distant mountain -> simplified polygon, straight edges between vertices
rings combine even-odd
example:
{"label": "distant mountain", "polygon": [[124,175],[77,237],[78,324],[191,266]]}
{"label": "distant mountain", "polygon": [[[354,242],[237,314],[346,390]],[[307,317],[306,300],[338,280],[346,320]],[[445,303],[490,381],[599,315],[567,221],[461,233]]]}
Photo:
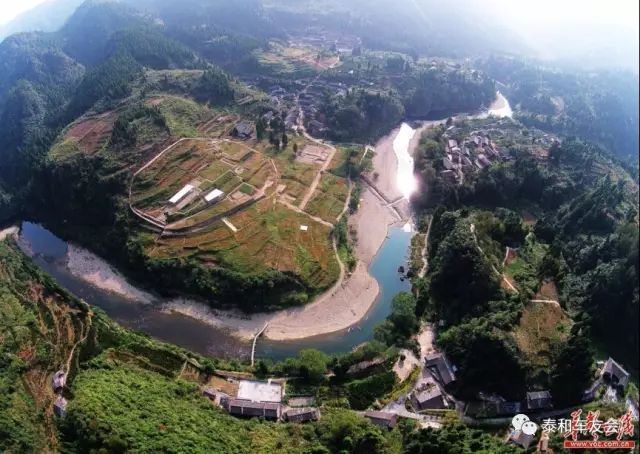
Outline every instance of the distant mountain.
{"label": "distant mountain", "polygon": [[21,32],[40,31],[50,32],[58,30],[84,0],[48,0],[43,3],[29,10],[22,13],[5,25],[0,25],[0,41],[12,34]]}
{"label": "distant mountain", "polygon": [[434,56],[464,57],[492,52],[525,53],[528,48],[516,34],[497,22],[475,2],[452,0],[445,2],[437,0],[416,0],[412,1],[382,0],[371,1],[367,0],[279,0],[264,2],[266,10],[276,23],[286,28],[322,27],[326,29],[359,36],[367,48],[378,48]]}

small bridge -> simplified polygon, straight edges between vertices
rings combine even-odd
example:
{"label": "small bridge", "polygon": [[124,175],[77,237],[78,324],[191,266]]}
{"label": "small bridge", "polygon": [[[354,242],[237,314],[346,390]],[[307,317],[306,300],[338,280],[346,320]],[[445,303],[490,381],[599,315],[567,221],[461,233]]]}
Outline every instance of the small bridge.
{"label": "small bridge", "polygon": [[254,366],[255,350],[258,338],[262,335],[267,328],[269,324],[268,325],[268,321],[261,330],[256,333],[253,340],[251,354],[251,364],[252,368]]}

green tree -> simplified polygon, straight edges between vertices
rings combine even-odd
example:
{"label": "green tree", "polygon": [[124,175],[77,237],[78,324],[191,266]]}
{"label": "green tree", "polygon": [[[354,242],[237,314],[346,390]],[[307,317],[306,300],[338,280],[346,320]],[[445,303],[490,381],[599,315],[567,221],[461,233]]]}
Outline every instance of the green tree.
{"label": "green tree", "polygon": [[306,349],[299,352],[298,359],[299,367],[301,376],[306,380],[313,383],[317,383],[322,381],[327,371],[327,366],[329,362],[329,357],[322,352],[314,349]]}
{"label": "green tree", "polygon": [[265,134],[266,128],[267,126],[265,121],[261,116],[256,122],[256,134],[257,138],[259,141],[263,139]]}
{"label": "green tree", "polygon": [[583,334],[581,330],[574,330],[566,342],[559,350],[553,359],[551,379],[551,393],[557,406],[564,406],[577,403],[581,401],[583,391],[590,385],[593,379],[592,369],[593,361],[593,352],[589,338]]}

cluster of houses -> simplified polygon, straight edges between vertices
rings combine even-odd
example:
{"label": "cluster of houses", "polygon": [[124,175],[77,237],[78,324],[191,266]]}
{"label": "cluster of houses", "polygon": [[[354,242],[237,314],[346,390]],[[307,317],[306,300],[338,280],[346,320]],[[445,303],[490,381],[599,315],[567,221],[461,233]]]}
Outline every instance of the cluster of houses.
{"label": "cluster of houses", "polygon": [[233,397],[221,391],[206,387],[202,391],[204,396],[208,398],[215,404],[226,410],[232,415],[239,417],[258,417],[274,421],[285,421],[299,423],[320,420],[320,412],[318,408],[308,405],[314,403],[312,398],[292,398],[287,405],[283,404],[284,393],[282,385],[278,383],[247,380],[240,380],[237,395]]}
{"label": "cluster of houses", "polygon": [[510,160],[509,154],[502,150],[500,150],[485,131],[474,131],[466,138],[461,142],[451,137],[451,133],[456,126],[451,126],[442,136],[445,141],[445,145],[446,156],[442,158],[441,162],[442,166],[441,175],[447,181],[454,184],[462,184],[465,174],[481,170],[491,165],[495,162]]}
{"label": "cluster of houses", "polygon": [[429,372],[411,394],[410,399],[415,410],[420,411],[434,409],[445,409],[450,407],[449,401],[447,400],[445,388],[456,381],[455,370],[455,366],[451,364],[445,354],[438,352],[434,352],[427,355],[425,359],[425,367]]}
{"label": "cluster of houses", "polygon": [[[595,400],[598,396],[598,391],[603,388],[602,400],[607,401],[616,401],[624,395],[624,391],[630,379],[630,374],[618,363],[613,358],[609,358],[605,361],[599,363],[600,369],[599,375],[592,385],[583,394],[583,402],[589,402]],[[536,415],[540,417],[544,412],[553,411],[553,399],[551,393],[547,390],[541,391],[528,392],[523,406],[518,403],[513,412],[503,413],[509,416],[525,411],[527,415]],[[508,435],[507,442],[527,449],[534,440],[535,435],[526,434],[520,430],[513,430]],[[630,409],[637,420],[638,416],[638,402],[633,402],[631,398],[627,398],[625,405]],[[538,443],[538,452],[547,452],[548,446],[548,439],[544,433]]]}
{"label": "cluster of houses", "polygon": [[315,48],[324,49],[340,53],[351,53],[352,50],[362,45],[361,38],[355,35],[351,35],[341,32],[336,32],[329,30],[317,25],[310,25],[296,33],[296,37],[290,41],[290,45],[295,46],[311,46]]}
{"label": "cluster of houses", "polygon": [[[549,390],[528,391],[523,401],[508,401],[500,396],[479,394],[479,401],[466,402],[464,415],[475,418],[499,418],[512,416],[519,413],[535,414],[553,410],[554,406],[553,397]],[[611,401],[616,400],[624,394],[624,389],[629,382],[630,375],[621,365],[611,358],[599,364],[600,368],[599,376],[589,388],[583,392],[583,402],[589,402],[595,400],[601,396],[605,400]]]}

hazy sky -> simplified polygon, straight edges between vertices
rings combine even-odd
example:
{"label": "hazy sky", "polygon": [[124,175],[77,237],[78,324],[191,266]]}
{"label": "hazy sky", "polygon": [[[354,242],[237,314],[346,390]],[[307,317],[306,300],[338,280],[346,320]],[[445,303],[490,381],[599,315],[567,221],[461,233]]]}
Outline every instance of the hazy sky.
{"label": "hazy sky", "polygon": [[24,11],[28,10],[41,3],[44,3],[45,0],[0,0],[0,25],[8,22],[20,13]]}
{"label": "hazy sky", "polygon": [[[457,0],[458,4],[480,12],[481,16],[513,29],[539,57],[554,59],[575,59],[586,63],[589,59],[605,66],[612,64],[637,68],[638,56],[639,0]],[[0,0],[0,25],[9,21],[20,13],[48,0]],[[397,0],[418,4],[422,0]]]}
{"label": "hazy sky", "polygon": [[[594,22],[623,25],[638,30],[638,22],[639,4],[638,0],[479,0],[468,0],[470,4],[479,3],[493,3],[511,16],[513,20],[523,24],[540,21],[544,22],[551,21],[573,21],[585,23]],[[0,24],[8,22],[18,14],[46,0],[0,0]]]}
{"label": "hazy sky", "polygon": [[[534,23],[558,23],[567,21],[575,23],[585,24],[594,23],[624,26],[638,31],[638,22],[639,4],[638,0],[479,0],[468,0],[470,5],[488,3],[503,11],[509,18],[519,25],[528,26]],[[0,0],[0,24],[6,23],[22,12],[42,3],[47,0]]]}
{"label": "hazy sky", "polygon": [[567,22],[577,25],[589,25],[594,24],[615,26],[628,28],[637,31],[638,27],[639,0],[483,0],[503,11],[506,16],[520,26],[527,27],[562,24]]}

